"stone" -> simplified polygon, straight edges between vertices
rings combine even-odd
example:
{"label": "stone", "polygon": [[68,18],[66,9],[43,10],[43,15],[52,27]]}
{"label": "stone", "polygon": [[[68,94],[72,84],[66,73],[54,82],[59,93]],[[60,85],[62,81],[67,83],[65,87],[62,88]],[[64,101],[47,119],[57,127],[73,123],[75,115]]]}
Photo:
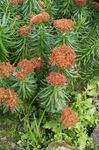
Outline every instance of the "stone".
{"label": "stone", "polygon": [[63,141],[58,141],[50,143],[46,149],[47,150],[77,150],[77,149],[67,144]]}
{"label": "stone", "polygon": [[91,135],[91,136],[93,139],[94,144],[99,144],[99,122],[96,127],[93,131]]}

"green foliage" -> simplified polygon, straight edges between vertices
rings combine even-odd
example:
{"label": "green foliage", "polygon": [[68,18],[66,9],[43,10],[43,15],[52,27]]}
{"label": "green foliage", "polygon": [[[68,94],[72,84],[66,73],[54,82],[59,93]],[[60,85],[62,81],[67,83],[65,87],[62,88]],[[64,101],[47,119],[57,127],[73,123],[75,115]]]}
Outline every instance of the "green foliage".
{"label": "green foliage", "polygon": [[21,81],[17,79],[17,78],[13,76],[11,77],[9,82],[11,83],[11,87],[17,92],[20,98],[20,99],[24,100],[28,100],[32,98],[34,95],[37,87],[36,82],[35,73],[33,72],[26,77],[25,78],[25,79]]}
{"label": "green foliage", "polygon": [[48,85],[45,89],[45,87],[41,89],[40,94],[39,92],[39,97],[41,101],[41,105],[44,107],[42,108],[46,107],[46,110],[50,112],[58,112],[62,110],[66,107],[66,99],[68,99],[68,97],[65,93],[65,91],[64,87],[57,87],[56,85],[56,87]]}

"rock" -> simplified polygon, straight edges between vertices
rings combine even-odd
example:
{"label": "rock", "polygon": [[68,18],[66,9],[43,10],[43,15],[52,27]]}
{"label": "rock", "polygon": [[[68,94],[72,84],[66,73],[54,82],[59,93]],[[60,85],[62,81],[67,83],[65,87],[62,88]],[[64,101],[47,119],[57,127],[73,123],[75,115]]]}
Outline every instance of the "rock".
{"label": "rock", "polygon": [[93,139],[94,144],[99,144],[99,122],[96,127],[91,135],[91,136]]}
{"label": "rock", "polygon": [[47,150],[78,150],[76,149],[75,148],[70,146],[63,141],[58,141],[50,143],[46,149]]}

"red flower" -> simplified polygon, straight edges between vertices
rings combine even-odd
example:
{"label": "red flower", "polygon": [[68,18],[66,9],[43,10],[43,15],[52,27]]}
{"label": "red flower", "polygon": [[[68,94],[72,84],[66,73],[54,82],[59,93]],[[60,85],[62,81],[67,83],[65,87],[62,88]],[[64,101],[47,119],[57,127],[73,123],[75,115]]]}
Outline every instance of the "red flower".
{"label": "red flower", "polygon": [[22,4],[23,2],[23,0],[18,0],[18,4]]}
{"label": "red flower", "polygon": [[50,58],[50,64],[51,66],[55,66],[55,65],[59,67],[60,69],[64,70],[68,68],[71,68],[72,66],[75,62],[75,55],[76,55],[74,51],[69,47],[65,45],[62,45],[53,49],[53,52]]}
{"label": "red flower", "polygon": [[75,23],[70,19],[58,19],[60,20],[55,20],[53,25],[54,25],[55,28],[60,31],[69,31],[69,32],[73,31],[73,30]]}
{"label": "red flower", "polygon": [[12,90],[8,89],[6,91],[6,95],[5,104],[8,108],[13,109],[15,109],[19,103],[19,100],[17,96],[17,93]]}
{"label": "red flower", "polygon": [[41,58],[33,58],[32,60],[31,58],[31,63],[33,67],[33,69],[40,69],[42,66],[43,64],[43,60],[42,62]]}
{"label": "red flower", "polygon": [[76,127],[78,121],[78,117],[76,112],[75,112],[70,108],[65,108],[61,116],[60,120],[63,124],[65,129],[66,128],[72,128]]}
{"label": "red flower", "polygon": [[16,74],[16,78],[21,81],[25,79],[26,75],[25,74],[21,72],[17,72]]}
{"label": "red flower", "polygon": [[3,100],[5,93],[5,89],[1,88],[0,89],[0,102],[3,102]]}
{"label": "red flower", "polygon": [[4,103],[7,107],[11,109],[15,109],[19,103],[19,100],[17,96],[17,93],[12,90],[8,89],[0,88],[0,102]]}
{"label": "red flower", "polygon": [[15,69],[10,63],[1,63],[0,66],[0,77],[5,78],[9,78],[11,76]]}
{"label": "red flower", "polygon": [[33,67],[30,60],[24,59],[18,63],[17,67],[21,67],[22,69],[22,71],[21,72],[26,75],[30,73],[33,69]]}
{"label": "red flower", "polygon": [[23,37],[27,37],[30,32],[30,28],[27,26],[22,26],[19,30],[20,36]]}
{"label": "red flower", "polygon": [[20,14],[19,16],[18,14],[16,17],[17,20],[20,20],[21,18]]}
{"label": "red flower", "polygon": [[35,23],[35,25],[40,23],[47,22],[49,21],[50,17],[48,13],[44,12],[37,15],[33,15],[35,16],[31,17],[30,22],[31,25],[34,25]]}
{"label": "red flower", "polygon": [[93,9],[94,8],[97,10],[99,10],[99,3],[97,2],[92,2]]}
{"label": "red flower", "polygon": [[18,4],[18,0],[9,0],[10,3],[14,5]]}
{"label": "red flower", "polygon": [[53,72],[52,71],[46,79],[49,84],[53,86],[65,86],[65,85],[67,81],[68,80],[64,77],[66,76],[64,76],[59,73]]}
{"label": "red flower", "polygon": [[39,1],[41,2],[38,2],[38,5],[43,8],[45,8],[45,3],[43,1]]}
{"label": "red flower", "polygon": [[86,0],[75,0],[77,5],[82,7],[85,6],[86,6]]}

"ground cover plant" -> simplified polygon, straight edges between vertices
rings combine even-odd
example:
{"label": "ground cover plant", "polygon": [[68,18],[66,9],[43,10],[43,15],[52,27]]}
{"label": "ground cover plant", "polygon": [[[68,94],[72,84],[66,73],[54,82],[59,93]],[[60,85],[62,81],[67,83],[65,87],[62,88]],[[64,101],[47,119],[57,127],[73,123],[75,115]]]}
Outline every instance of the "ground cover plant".
{"label": "ground cover plant", "polygon": [[[0,121],[0,125],[2,132],[0,132],[0,139],[1,137],[0,145],[1,149],[5,149],[10,150],[10,149],[29,150],[41,150],[45,149],[52,150],[48,145],[52,142],[53,150],[58,144],[57,150],[64,145],[71,149],[81,150],[90,149],[97,149],[99,145],[94,145],[93,141],[91,137],[91,133],[98,123],[99,119],[99,48],[99,2],[91,0],[45,0],[41,1],[37,0],[2,0],[0,3],[0,115],[1,113]],[[5,125],[13,123],[12,124],[11,132],[5,129]],[[11,139],[15,140],[14,146],[11,145]],[[13,125],[14,119],[15,123]]]}

